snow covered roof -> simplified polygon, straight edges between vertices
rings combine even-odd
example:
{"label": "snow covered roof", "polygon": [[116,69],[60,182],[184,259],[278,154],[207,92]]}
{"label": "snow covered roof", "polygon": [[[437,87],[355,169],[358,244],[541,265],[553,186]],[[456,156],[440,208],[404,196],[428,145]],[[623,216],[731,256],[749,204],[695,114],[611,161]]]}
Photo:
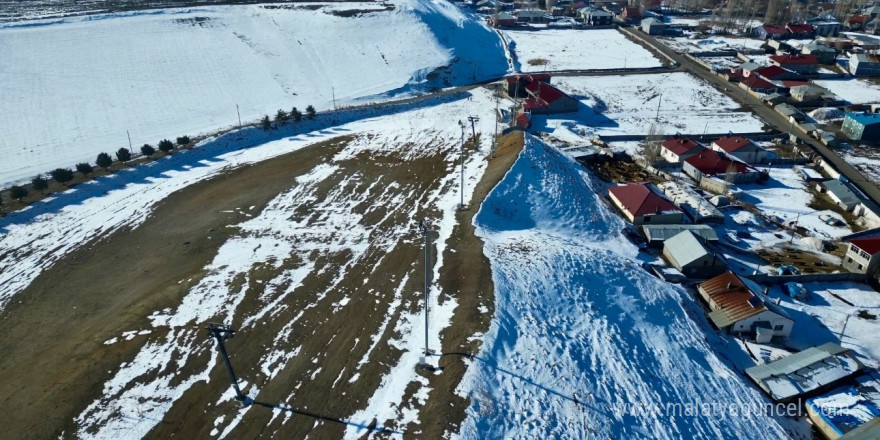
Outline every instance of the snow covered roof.
{"label": "snow covered roof", "polygon": [[673,212],[681,212],[679,208],[674,205],[668,200],[652,190],[645,184],[636,183],[608,188],[608,191],[619,201],[623,208],[635,217],[653,214]]}
{"label": "snow covered roof", "polygon": [[718,241],[718,235],[712,227],[707,225],[679,224],[664,224],[662,225],[643,225],[642,230],[649,242],[656,241],[665,241],[678,234],[684,231],[689,231],[697,235],[702,239],[706,241]]}
{"label": "snow covered roof", "polygon": [[822,183],[822,185],[828,192],[833,194],[840,202],[848,206],[858,204],[860,200],[842,181],[835,179],[831,179]]}
{"label": "snow covered roof", "polygon": [[672,257],[679,266],[683,267],[701,258],[710,254],[703,245],[694,233],[686,229],[664,242],[664,251]]}
{"label": "snow covered roof", "polygon": [[[880,409],[877,401],[868,396],[877,394],[872,386],[860,387],[846,386],[834,390],[825,395],[806,400],[806,404],[811,410],[810,418],[818,417],[839,435],[843,435],[861,426],[880,415]],[[872,390],[867,392],[863,395],[861,391],[862,388]]]}
{"label": "snow covered roof", "polygon": [[764,365],[759,365],[746,369],[745,373],[776,401],[786,400],[830,384],[847,377],[860,370],[863,366],[849,354],[849,350],[844,348],[837,344],[829,342],[820,346],[810,348]]}
{"label": "snow covered roof", "polygon": [[724,215],[714,206],[708,202],[693,189],[690,186],[673,181],[658,184],[658,188],[678,206],[695,222],[714,220],[723,221]]}

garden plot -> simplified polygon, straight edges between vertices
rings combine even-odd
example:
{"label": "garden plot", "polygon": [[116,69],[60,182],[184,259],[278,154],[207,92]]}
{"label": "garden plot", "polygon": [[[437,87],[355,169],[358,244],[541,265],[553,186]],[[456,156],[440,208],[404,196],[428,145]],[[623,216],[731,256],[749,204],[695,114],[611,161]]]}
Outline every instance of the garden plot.
{"label": "garden plot", "polygon": [[843,155],[846,161],[854,167],[869,180],[875,184],[880,185],[880,158],[873,148],[857,147],[851,151]]}
{"label": "garden plot", "polygon": [[[844,219],[839,213],[829,210],[817,210],[809,206],[813,198],[813,194],[807,190],[807,183],[791,168],[767,168],[770,177],[767,182],[760,184],[737,185],[737,189],[741,190],[741,200],[752,204],[764,215],[782,224],[791,225],[796,222],[798,226],[807,229],[811,236],[821,239],[828,239],[837,238],[853,232],[848,226],[834,226],[827,224],[825,219],[833,219],[845,223]],[[790,238],[786,232],[786,239]]]}
{"label": "garden plot", "polygon": [[758,49],[764,44],[763,40],[748,38],[738,38],[718,36],[712,36],[711,38],[701,39],[694,39],[685,37],[669,38],[660,38],[659,40],[676,51],[689,53],[723,51],[739,51],[743,49]]}
{"label": "garden plot", "polygon": [[281,109],[316,107],[319,111],[337,106],[423,92],[432,88],[471,83],[474,79],[497,77],[508,70],[504,50],[495,32],[449,3],[398,0],[390,10],[375,11],[374,3],[348,3],[344,6],[281,7],[277,5],[220,6],[182,9],[150,10],[0,25],[0,133],[4,133],[0,149],[0,186],[83,161],[93,161],[98,153],[129,146],[128,133],[135,148],[143,144],[237,126],[240,119],[247,124]]}
{"label": "garden plot", "polygon": [[589,138],[594,135],[646,135],[654,122],[668,136],[676,133],[699,135],[704,133],[757,132],[761,131],[763,123],[750,113],[739,111],[739,105],[709,85],[684,72],[627,76],[625,80],[615,77],[559,77],[552,79],[558,87],[581,101],[580,111],[576,114],[548,115],[534,115],[533,120],[534,130],[552,132],[558,129],[565,129]]}
{"label": "garden plot", "polygon": [[813,81],[817,84],[826,88],[839,97],[853,104],[862,104],[867,103],[880,102],[880,85],[873,82],[862,79],[849,78],[847,79],[839,79],[819,80]]}
{"label": "garden plot", "polygon": [[530,31],[504,31],[519,63],[514,67],[524,72],[559,70],[635,68],[657,67],[663,65],[656,57],[643,47],[631,41],[616,30],[602,29],[604,30],[552,30]]}

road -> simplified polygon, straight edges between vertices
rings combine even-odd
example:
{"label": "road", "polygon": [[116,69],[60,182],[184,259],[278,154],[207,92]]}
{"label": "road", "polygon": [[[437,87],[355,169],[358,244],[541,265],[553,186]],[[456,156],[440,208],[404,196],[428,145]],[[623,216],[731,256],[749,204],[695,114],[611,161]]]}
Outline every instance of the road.
{"label": "road", "polygon": [[880,188],[834,152],[811,137],[796,125],[792,128],[790,121],[753,96],[746,94],[741,88],[733,85],[724,79],[694,64],[681,54],[674,51],[652,37],[631,28],[619,28],[622,32],[635,35],[644,40],[655,49],[677,62],[684,69],[714,85],[720,91],[750,110],[775,129],[785,133],[791,129],[793,134],[797,135],[802,143],[810,145],[817,154],[824,160],[830,163],[858,189],[869,199],[875,203],[880,205]]}

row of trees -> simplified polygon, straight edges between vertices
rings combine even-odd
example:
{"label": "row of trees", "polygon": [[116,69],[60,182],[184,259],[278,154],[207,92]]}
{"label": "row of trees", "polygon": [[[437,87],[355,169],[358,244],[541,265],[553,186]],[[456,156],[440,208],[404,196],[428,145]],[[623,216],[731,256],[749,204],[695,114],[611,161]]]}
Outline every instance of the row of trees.
{"label": "row of trees", "polygon": [[[304,118],[311,120],[316,116],[316,109],[311,105],[307,105],[305,115],[294,106],[289,113],[281,109],[278,110],[274,119],[276,127],[284,124],[290,121],[295,122],[299,122]],[[260,125],[264,130],[268,130],[272,128],[272,121],[268,115],[266,115],[260,120]]]}
{"label": "row of trees", "polygon": [[[75,172],[68,168],[56,168],[49,173],[49,177],[60,184],[66,185],[75,178]],[[39,191],[42,195],[49,186],[49,180],[41,175],[37,175],[31,181],[31,186],[34,191]],[[98,154],[95,162],[97,166],[107,170],[113,165],[113,159],[106,151]],[[16,185],[9,188],[10,198],[19,201],[29,194],[28,189],[22,186]],[[117,162],[125,163],[133,159],[132,151],[126,148],[121,148],[115,152]],[[75,169],[85,177],[91,175],[94,171],[94,167],[87,162],[76,163]],[[171,152],[175,147],[175,143],[167,139],[164,139],[158,143],[158,149],[166,154]],[[152,157],[158,150],[149,144],[145,144],[139,149],[144,157]],[[188,145],[192,140],[187,136],[181,136],[176,139],[177,146],[182,147]],[[0,198],[0,204],[2,204],[2,198]]]}

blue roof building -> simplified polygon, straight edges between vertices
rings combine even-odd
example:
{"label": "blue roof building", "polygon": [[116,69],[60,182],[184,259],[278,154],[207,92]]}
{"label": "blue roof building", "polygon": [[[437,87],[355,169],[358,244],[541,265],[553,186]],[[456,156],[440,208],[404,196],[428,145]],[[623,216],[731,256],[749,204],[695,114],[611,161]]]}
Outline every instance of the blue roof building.
{"label": "blue roof building", "polygon": [[848,138],[852,140],[872,142],[880,141],[880,114],[864,112],[856,112],[852,113],[847,113],[843,122],[841,130]]}

